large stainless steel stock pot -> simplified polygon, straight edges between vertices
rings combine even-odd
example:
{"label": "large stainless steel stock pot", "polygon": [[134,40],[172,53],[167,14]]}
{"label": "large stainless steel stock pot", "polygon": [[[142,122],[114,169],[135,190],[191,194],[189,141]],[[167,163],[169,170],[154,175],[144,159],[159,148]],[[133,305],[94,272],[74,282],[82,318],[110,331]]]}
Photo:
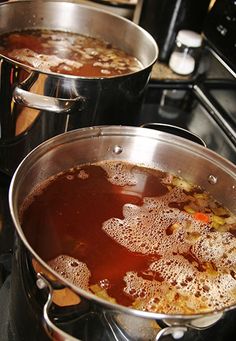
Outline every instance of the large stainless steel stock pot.
{"label": "large stainless steel stock pot", "polygon": [[135,125],[135,119],[141,108],[145,90],[149,79],[152,67],[157,58],[158,50],[155,40],[143,29],[129,20],[102,10],[72,2],[41,0],[37,1],[14,1],[0,5],[0,34],[27,29],[42,29],[57,30],[77,33],[105,40],[139,59],[143,66],[140,71],[121,76],[106,78],[79,77],[42,71],[14,61],[0,54],[0,170],[11,175],[24,156],[37,145],[51,137],[69,130],[82,127],[105,124],[122,124]]}
{"label": "large stainless steel stock pot", "polygon": [[[183,138],[164,132],[143,128],[124,126],[97,126],[99,127],[83,128],[59,135],[45,142],[32,151],[23,161],[17,169],[13,177],[10,188],[9,198],[11,214],[18,234],[18,247],[16,251],[17,263],[17,269],[24,267],[21,259],[27,259],[28,264],[37,263],[41,270],[33,271],[31,280],[37,285],[37,291],[47,293],[47,299],[42,314],[47,331],[52,338],[60,340],[75,340],[76,338],[68,335],[57,327],[53,318],[51,309],[53,292],[66,287],[81,298],[81,302],[76,309],[83,311],[83,307],[86,307],[86,303],[94,303],[111,329],[115,325],[117,340],[124,340],[120,335],[128,335],[126,340],[158,340],[164,335],[171,334],[176,338],[181,338],[187,330],[209,328],[226,314],[236,307],[236,305],[217,311],[188,315],[172,315],[140,311],[108,302],[89,293],[75,286],[54,271],[42,260],[26,239],[20,223],[19,212],[22,202],[34,188],[51,176],[60,172],[81,164],[105,160],[121,160],[144,165],[157,167],[162,170],[173,173],[191,182],[203,187],[219,201],[236,214],[236,166],[205,147]],[[165,328],[157,331],[153,326],[153,320]]]}

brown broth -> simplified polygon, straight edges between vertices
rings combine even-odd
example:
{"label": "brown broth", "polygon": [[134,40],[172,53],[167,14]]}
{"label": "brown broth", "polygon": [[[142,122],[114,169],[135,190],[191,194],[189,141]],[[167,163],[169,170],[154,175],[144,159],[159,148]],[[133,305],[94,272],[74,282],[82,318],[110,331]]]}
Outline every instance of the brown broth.
{"label": "brown broth", "polygon": [[[156,173],[144,172],[135,167],[133,169],[139,182],[145,185],[142,193],[138,193],[135,185],[131,186],[117,186],[108,181],[105,171],[97,166],[84,166],[83,170],[90,175],[85,181],[77,176],[80,170],[68,172],[58,177],[45,188],[42,194],[34,196],[32,203],[24,212],[22,222],[24,232],[29,242],[43,259],[48,261],[63,253],[86,263],[92,275],[90,282],[97,283],[101,280],[108,278],[111,284],[109,291],[110,295],[115,297],[124,305],[131,301],[122,292],[124,274],[131,269],[140,272],[144,271],[153,258],[158,259],[159,255],[144,255],[137,253],[133,253],[121,246],[101,230],[103,222],[113,217],[123,218],[123,206],[127,203],[141,205],[143,196],[158,196],[164,194],[167,190],[161,183]],[[74,179],[68,179],[71,175]]]}
{"label": "brown broth", "polygon": [[3,55],[23,64],[29,65],[42,71],[79,76],[88,77],[109,77],[131,73],[142,69],[141,63],[134,57],[122,50],[114,47],[109,43],[102,40],[73,33],[56,31],[36,30],[25,30],[23,31],[10,33],[0,36],[0,53]]}
{"label": "brown broth", "polygon": [[[150,311],[159,309],[163,312],[193,312],[195,308],[200,311],[209,310],[212,306],[206,306],[204,300],[191,309],[185,301],[188,295],[183,291],[192,282],[192,293],[189,289],[189,299],[193,302],[192,295],[199,301],[199,296],[205,295],[196,279],[198,275],[207,282],[204,288],[208,288],[211,277],[221,275],[221,271],[216,272],[223,264],[215,264],[204,255],[205,259],[201,255],[202,249],[197,253],[195,249],[195,238],[203,234],[203,239],[214,237],[218,232],[208,224],[197,222],[184,210],[185,204],[189,204],[194,197],[204,192],[197,187],[192,187],[188,192],[171,183],[169,174],[153,169],[117,162],[109,162],[83,166],[68,171],[57,176],[49,182],[44,184],[30,195],[24,203],[21,210],[22,227],[27,239],[39,256],[47,262],[51,262],[60,255],[66,255],[86,264],[91,274],[89,281],[88,291],[91,285],[107,282],[106,290],[109,296],[115,299],[120,304]],[[151,300],[148,294],[154,290],[158,296],[175,292],[171,302],[159,302],[161,306],[150,305]],[[212,199],[208,198],[208,207],[201,208],[203,212],[215,203]],[[174,269],[180,265],[183,274],[177,276]],[[231,281],[235,281],[234,263],[231,268]],[[173,273],[170,278],[166,275],[168,266]],[[143,292],[136,288],[140,279]],[[184,279],[178,279],[185,273]],[[163,261],[165,266],[158,264]],[[222,272],[228,271],[227,266]],[[218,288],[220,293],[224,289]],[[120,227],[121,232],[116,234]],[[235,243],[231,237],[230,242]],[[189,270],[185,271],[188,264]],[[217,301],[214,308],[218,307]]]}

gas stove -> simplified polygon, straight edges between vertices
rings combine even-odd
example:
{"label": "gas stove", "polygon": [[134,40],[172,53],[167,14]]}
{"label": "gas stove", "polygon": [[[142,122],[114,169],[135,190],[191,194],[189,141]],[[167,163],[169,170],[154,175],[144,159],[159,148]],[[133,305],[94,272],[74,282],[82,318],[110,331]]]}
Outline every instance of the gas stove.
{"label": "gas stove", "polygon": [[[235,35],[231,35],[227,41],[227,34],[230,29],[230,25],[235,25],[232,19],[232,8],[228,14],[228,9],[222,10],[222,0],[219,4],[214,11],[204,32],[205,36],[205,44],[198,70],[192,78],[164,77],[152,77],[148,86],[141,112],[136,119],[135,125],[160,129],[159,124],[179,127],[187,130],[200,137],[205,143],[207,148],[211,149],[236,164],[236,69],[235,60],[231,57],[235,55],[235,42],[231,41]],[[36,341],[49,340],[38,320],[32,316],[32,312],[28,305],[28,299],[35,294],[22,288],[22,283],[17,283],[17,275],[11,270],[17,268],[13,255],[15,239],[15,231],[10,217],[8,203],[8,191],[11,178],[0,172],[0,337],[1,341]],[[77,318],[61,320],[57,317],[58,323],[65,331],[77,330],[76,337],[83,341],[106,341],[110,340],[123,341],[141,341],[141,339],[133,338],[117,329],[116,325],[109,321],[91,306],[87,313]],[[227,313],[212,327],[203,331],[196,331],[192,330],[185,333],[181,340],[201,341],[210,340],[221,341],[226,340],[231,341],[236,340],[236,312],[232,311]],[[15,320],[12,314],[12,305],[18,306],[18,316],[21,315],[20,322]],[[163,340],[170,341],[174,339],[170,336],[164,336]],[[225,18],[230,14],[231,21]],[[224,48],[228,41],[229,47]]]}

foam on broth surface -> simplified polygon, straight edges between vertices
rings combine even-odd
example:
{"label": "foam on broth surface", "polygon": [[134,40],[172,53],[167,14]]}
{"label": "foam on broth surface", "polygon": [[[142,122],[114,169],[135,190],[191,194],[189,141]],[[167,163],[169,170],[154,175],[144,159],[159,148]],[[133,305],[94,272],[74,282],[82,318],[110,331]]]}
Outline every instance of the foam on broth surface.
{"label": "foam on broth surface", "polygon": [[78,76],[91,77],[108,77],[132,73],[140,70],[144,67],[135,57],[130,55],[124,51],[113,46],[108,42],[96,38],[84,36],[76,33],[45,30],[24,30],[22,31],[8,33],[0,36],[0,53],[16,61],[33,67],[45,72],[53,72]]}
{"label": "foam on broth surface", "polygon": [[128,306],[143,310],[168,313],[196,313],[223,308],[236,303],[236,240],[235,236],[236,224],[235,216],[201,189],[171,175],[158,170],[121,162],[111,161],[88,165],[84,165],[60,174],[41,186],[24,202],[21,212],[22,227],[27,238],[38,254],[63,276],[75,284],[104,298]]}

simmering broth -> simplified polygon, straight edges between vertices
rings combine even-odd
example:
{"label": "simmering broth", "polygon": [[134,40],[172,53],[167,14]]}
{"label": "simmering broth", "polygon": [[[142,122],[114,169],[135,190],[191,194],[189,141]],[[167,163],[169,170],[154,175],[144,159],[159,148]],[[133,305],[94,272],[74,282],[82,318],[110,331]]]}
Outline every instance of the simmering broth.
{"label": "simmering broth", "polygon": [[134,57],[122,50],[114,47],[108,42],[98,39],[68,32],[41,30],[25,30],[23,31],[8,33],[0,36],[0,53],[5,56],[10,58],[16,61],[33,67],[46,72],[53,72],[78,76],[91,77],[108,77],[127,74],[141,70],[143,65]]}
{"label": "simmering broth", "polygon": [[26,199],[21,208],[21,219],[22,227],[27,239],[34,249],[52,268],[74,284],[103,298],[123,305],[154,312],[173,313],[196,313],[220,309],[236,303],[236,217],[200,188],[172,175],[159,170],[117,161],[106,161],[71,169],[50,179],[39,187]]}

